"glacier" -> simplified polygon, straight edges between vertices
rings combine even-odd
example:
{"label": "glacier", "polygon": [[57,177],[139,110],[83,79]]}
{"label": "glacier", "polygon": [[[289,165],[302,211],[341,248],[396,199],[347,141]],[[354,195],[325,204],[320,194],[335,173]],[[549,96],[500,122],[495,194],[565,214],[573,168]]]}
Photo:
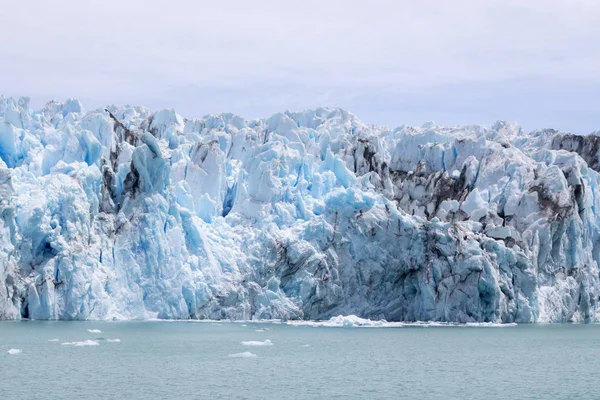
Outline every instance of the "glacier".
{"label": "glacier", "polygon": [[594,322],[599,320],[600,204],[600,135],[577,135],[548,129],[525,132],[516,124],[500,121],[489,127],[475,125],[444,127],[431,122],[419,127],[402,126],[392,129],[365,124],[346,110],[319,108],[302,112],[281,112],[268,118],[247,120],[230,113],[187,120],[172,110],[151,111],[141,106],[113,106],[89,111],[77,100],[51,101],[41,109],[31,109],[29,98],[0,98],[0,319],[235,319],[329,320],[339,315],[353,315],[368,320],[476,323]]}

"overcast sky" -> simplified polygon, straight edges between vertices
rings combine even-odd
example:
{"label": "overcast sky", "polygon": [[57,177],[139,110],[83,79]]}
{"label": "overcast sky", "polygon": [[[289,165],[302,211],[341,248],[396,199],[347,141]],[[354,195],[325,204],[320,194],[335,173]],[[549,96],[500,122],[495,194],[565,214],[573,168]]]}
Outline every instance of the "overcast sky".
{"label": "overcast sky", "polygon": [[287,109],[296,110],[321,106],[338,106],[350,110],[366,122],[392,126],[405,124],[420,125],[429,119],[442,124],[474,123],[491,124],[498,118],[520,122],[527,129],[552,127],[584,133],[600,129],[600,0],[493,0],[413,1],[395,0],[343,1],[331,0],[309,1],[226,0],[204,1],[182,0],[29,0],[2,2],[3,39],[0,43],[0,93],[11,96],[30,95],[35,106],[41,106],[48,100],[78,97],[88,109],[110,104],[140,104],[153,108],[174,108],[187,118],[228,111],[250,118],[264,116]]}

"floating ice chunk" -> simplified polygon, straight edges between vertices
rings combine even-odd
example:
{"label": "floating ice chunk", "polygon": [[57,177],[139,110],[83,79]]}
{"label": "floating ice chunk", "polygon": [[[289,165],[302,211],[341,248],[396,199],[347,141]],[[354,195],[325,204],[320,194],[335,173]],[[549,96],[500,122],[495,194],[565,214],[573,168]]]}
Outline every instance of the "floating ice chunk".
{"label": "floating ice chunk", "polygon": [[268,339],[264,340],[266,341],[242,341],[241,344],[245,346],[271,346],[274,344]]}
{"label": "floating ice chunk", "polygon": [[20,353],[23,351],[20,349],[9,349],[7,353],[11,355],[15,355]]}
{"label": "floating ice chunk", "polygon": [[238,358],[248,358],[257,357],[257,355],[253,353],[249,352],[246,351],[246,352],[231,354],[227,357]]}
{"label": "floating ice chunk", "polygon": [[102,333],[102,331],[98,329],[88,329],[86,330],[90,333]]}
{"label": "floating ice chunk", "polygon": [[49,339],[51,340],[47,340],[50,342],[59,342],[59,339]]}
{"label": "floating ice chunk", "polygon": [[310,345],[309,344],[305,344],[301,347],[310,347]]}
{"label": "floating ice chunk", "polygon": [[70,342],[64,342],[60,344],[63,345],[67,345],[79,347],[86,346],[97,346],[99,345],[98,341],[94,340],[84,340],[86,341]]}
{"label": "floating ice chunk", "polygon": [[514,327],[518,325],[517,323],[503,323],[481,322],[472,322],[474,323],[458,324],[453,324],[453,326],[470,327],[501,327],[499,328],[508,327]]}
{"label": "floating ice chunk", "polygon": [[121,341],[121,340],[117,338],[118,339],[106,339],[107,342],[114,343],[120,343]]}
{"label": "floating ice chunk", "polygon": [[265,332],[265,329],[258,329],[256,330],[254,331],[256,332]]}
{"label": "floating ice chunk", "polygon": [[247,327],[247,325],[245,324],[240,325],[243,327]]}
{"label": "floating ice chunk", "polygon": [[288,321],[287,325],[298,326],[327,327],[357,327],[380,328],[422,327],[505,327],[516,326],[516,323],[494,323],[490,322],[478,323],[464,323],[464,324],[444,322],[425,322],[421,321],[413,322],[390,322],[383,320],[371,320],[358,317],[354,315],[344,316],[340,315],[325,321]]}
{"label": "floating ice chunk", "polygon": [[326,321],[288,321],[288,325],[301,325],[319,327],[377,327],[400,326],[398,323],[390,323],[384,320],[376,321],[371,320],[358,317],[354,315],[345,316],[339,315]]}

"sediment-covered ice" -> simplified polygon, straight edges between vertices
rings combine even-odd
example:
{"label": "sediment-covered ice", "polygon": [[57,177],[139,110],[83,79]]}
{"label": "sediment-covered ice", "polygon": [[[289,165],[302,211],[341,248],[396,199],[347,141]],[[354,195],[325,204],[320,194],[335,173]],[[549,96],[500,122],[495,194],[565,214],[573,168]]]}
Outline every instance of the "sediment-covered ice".
{"label": "sediment-covered ice", "polygon": [[[368,125],[346,110],[321,108],[297,113],[289,111],[250,121],[228,113],[186,120],[171,109],[154,112],[136,105],[86,111],[77,100],[53,101],[38,111],[30,108],[28,99],[0,98],[0,319],[235,319],[327,320],[338,315],[356,315],[368,320],[508,323],[523,322],[599,321],[600,202],[600,140],[597,134],[582,136],[546,129],[526,133],[516,124],[499,122],[490,127],[472,126],[445,127],[430,123],[420,127],[384,128]],[[363,326],[359,319],[342,324]]]}
{"label": "sediment-covered ice", "polygon": [[257,357],[257,355],[253,353],[249,352],[244,352],[240,353],[231,354],[227,357],[238,358],[250,358]]}
{"label": "sediment-covered ice", "polygon": [[241,344],[245,346],[271,346],[274,344],[268,339],[267,339],[263,341],[242,341]]}

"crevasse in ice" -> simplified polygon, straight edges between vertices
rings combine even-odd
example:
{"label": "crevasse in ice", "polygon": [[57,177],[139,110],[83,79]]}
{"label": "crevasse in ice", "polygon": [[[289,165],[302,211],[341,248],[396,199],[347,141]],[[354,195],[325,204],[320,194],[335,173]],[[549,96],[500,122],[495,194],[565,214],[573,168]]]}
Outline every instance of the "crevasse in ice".
{"label": "crevasse in ice", "polygon": [[328,319],[341,314],[393,321],[510,322],[598,321],[600,241],[599,201],[600,138],[543,130],[526,133],[513,123],[498,122],[490,128],[479,126],[444,127],[429,123],[421,127],[402,126],[391,130],[365,124],[352,114],[338,108],[279,113],[267,119],[247,120],[231,114],[211,115],[198,119],[184,119],[171,109],[154,112],[142,107],[115,107],[86,111],[79,101],[51,102],[40,110],[31,110],[28,99],[0,98],[0,319],[143,319],[147,318],[202,319]]}

